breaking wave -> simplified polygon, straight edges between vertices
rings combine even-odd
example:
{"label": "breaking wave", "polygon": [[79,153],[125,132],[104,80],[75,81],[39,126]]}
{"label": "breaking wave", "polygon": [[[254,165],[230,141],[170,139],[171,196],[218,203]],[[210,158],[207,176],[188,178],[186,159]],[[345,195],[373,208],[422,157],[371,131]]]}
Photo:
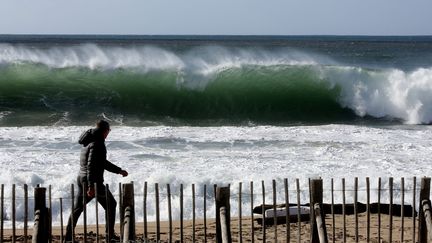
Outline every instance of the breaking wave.
{"label": "breaking wave", "polygon": [[79,124],[94,120],[102,114],[121,123],[132,124],[144,121],[161,123],[212,120],[221,120],[229,123],[249,121],[264,122],[344,122],[367,118],[390,119],[412,124],[430,123],[432,119],[432,68],[419,68],[409,71],[392,68],[366,68],[339,63],[325,56],[283,48],[272,50],[210,46],[176,50],[152,46],[102,46],[93,44],[53,47],[33,47],[22,45],[0,44],[0,125],[57,124],[62,123]]}

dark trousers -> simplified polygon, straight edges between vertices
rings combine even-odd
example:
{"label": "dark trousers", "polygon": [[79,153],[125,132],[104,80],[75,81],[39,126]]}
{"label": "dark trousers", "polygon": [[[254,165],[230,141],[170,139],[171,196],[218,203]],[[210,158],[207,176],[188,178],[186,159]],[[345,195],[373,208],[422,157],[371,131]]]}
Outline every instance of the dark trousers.
{"label": "dark trousers", "polygon": [[[112,239],[114,236],[114,229],[115,221],[116,207],[117,203],[112,194],[102,183],[97,183],[97,200],[105,210],[106,224],[106,235],[108,240],[109,235]],[[78,184],[78,193],[75,199],[73,212],[73,227],[75,228],[79,217],[83,211],[84,207],[84,197],[83,193],[85,189],[84,188],[84,183],[88,183],[86,181],[87,178],[78,176],[77,180]],[[65,238],[66,242],[72,241],[72,217],[69,217]],[[85,205],[93,199],[87,196],[87,193],[85,193]],[[107,212],[109,212],[109,219],[107,219],[108,216]],[[107,207],[107,201],[108,203],[108,210]]]}

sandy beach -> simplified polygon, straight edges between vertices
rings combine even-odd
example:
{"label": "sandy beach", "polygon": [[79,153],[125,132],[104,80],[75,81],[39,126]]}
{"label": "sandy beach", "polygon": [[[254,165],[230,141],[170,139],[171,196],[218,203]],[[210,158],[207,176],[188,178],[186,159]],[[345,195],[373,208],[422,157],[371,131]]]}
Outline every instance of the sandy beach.
{"label": "sandy beach", "polygon": [[[371,217],[370,238],[372,242],[389,242],[389,231],[390,219],[388,215],[381,215],[381,228],[380,232],[381,241],[378,240],[379,231],[378,228],[378,215],[374,214]],[[335,215],[335,228],[333,237],[333,232],[332,215],[326,215],[326,223],[329,243],[331,241],[342,242],[344,237],[343,228],[343,215]],[[274,225],[266,227],[266,242],[274,242],[277,236],[277,242],[287,242],[287,232],[285,224],[280,224],[275,231]],[[241,224],[242,230],[242,238],[243,242],[251,242],[252,238],[252,222],[250,217],[244,217]],[[355,242],[355,218],[352,214],[346,217],[346,242]],[[403,242],[413,242],[413,219],[410,217],[404,217]],[[393,217],[392,232],[392,242],[401,242],[402,224],[402,217]],[[358,216],[359,228],[359,242],[366,242],[367,238],[367,215],[363,213]],[[193,224],[192,220],[184,221],[184,242],[193,242]],[[204,242],[204,224],[203,220],[196,220],[195,224],[195,238],[196,242]],[[216,228],[214,219],[207,219],[207,242],[215,242]],[[301,242],[309,242],[310,233],[310,227],[308,222],[301,222],[300,235]],[[232,242],[239,242],[239,222],[238,218],[232,218],[231,224],[232,238]],[[160,238],[161,242],[169,242],[169,224],[166,220],[161,223],[161,233]],[[254,240],[262,243],[263,237],[263,233],[262,226],[255,221],[253,226],[254,234]],[[291,242],[298,242],[299,230],[297,222],[290,224],[290,232],[289,236]],[[148,222],[148,237],[151,242],[156,241],[156,222]],[[173,221],[173,242],[180,241],[180,221]],[[92,225],[88,227],[88,242],[96,242],[96,226]],[[142,242],[144,229],[143,223],[137,223],[136,228],[138,242]],[[60,242],[60,238],[61,232],[60,227],[53,227],[53,242]],[[78,225],[76,229],[76,239],[83,243],[83,229],[82,225]],[[12,230],[8,228],[5,232],[5,242],[10,242],[12,238]],[[16,242],[24,242],[23,231],[21,228],[17,233]],[[99,229],[101,238],[104,231],[104,226],[100,224]],[[120,232],[118,223],[116,226],[116,233]],[[31,227],[28,234],[32,234]]]}

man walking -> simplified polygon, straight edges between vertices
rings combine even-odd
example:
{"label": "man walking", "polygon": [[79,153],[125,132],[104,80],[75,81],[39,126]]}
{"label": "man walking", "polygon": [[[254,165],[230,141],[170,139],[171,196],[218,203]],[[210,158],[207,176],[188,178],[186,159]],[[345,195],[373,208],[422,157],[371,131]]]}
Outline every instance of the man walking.
{"label": "man walking", "polygon": [[[104,179],[103,175],[105,170],[113,173],[120,174],[124,177],[128,175],[128,172],[109,162],[106,158],[107,150],[106,151],[105,141],[111,129],[108,122],[101,120],[96,123],[96,128],[85,131],[81,136],[78,142],[83,145],[80,157],[80,170],[77,178],[78,188],[78,193],[75,202],[73,212],[72,212],[68,222],[65,238],[65,242],[73,242],[72,235],[72,227],[75,227],[79,217],[83,210],[84,206],[84,198],[83,193],[85,189],[86,191],[85,205],[94,198],[96,194],[94,185],[97,184],[97,200],[105,210],[106,219],[109,211],[109,217],[106,221],[106,226],[107,242],[119,239],[114,233],[114,229],[116,209],[116,201],[111,192],[107,189],[103,183]],[[73,223],[72,220],[72,213],[73,215]]]}

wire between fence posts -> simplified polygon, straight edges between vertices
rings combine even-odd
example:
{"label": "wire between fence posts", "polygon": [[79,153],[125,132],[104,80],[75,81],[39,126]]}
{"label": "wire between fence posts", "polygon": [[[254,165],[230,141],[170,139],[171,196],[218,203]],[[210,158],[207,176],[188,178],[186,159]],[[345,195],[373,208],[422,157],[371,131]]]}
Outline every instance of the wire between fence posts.
{"label": "wire between fence posts", "polygon": [[[378,234],[381,235],[381,233],[382,233],[382,237],[387,241],[387,238],[390,242],[394,237],[392,237],[392,232],[394,229],[392,230],[392,226],[391,226],[394,220],[395,219],[392,220],[393,217],[392,212],[396,210],[393,199],[394,201],[393,189],[395,193],[400,189],[394,189],[393,186],[393,181],[391,177],[389,180],[389,184],[388,188],[389,192],[389,199],[385,198],[387,197],[382,197],[381,193],[384,192],[383,196],[384,195],[385,195],[387,189],[387,185],[382,187],[381,181],[381,177],[378,184],[377,192],[378,190],[378,202],[385,201],[389,200],[389,222],[388,220],[387,222],[387,218],[380,218],[380,213],[387,213],[387,208],[384,208],[383,204],[382,206],[381,204],[381,209],[379,215],[379,219],[385,220],[385,223],[381,225],[383,230],[384,231],[380,232],[381,224],[379,224],[378,230]],[[408,214],[404,211],[405,187],[403,178],[401,178],[401,190],[400,188],[401,194],[401,210],[400,212],[402,217],[401,220],[401,228],[403,232],[404,229],[404,220],[404,214]],[[241,201],[244,196],[243,197],[242,190],[242,184],[239,184],[238,196],[239,200],[238,202],[239,210],[239,239],[241,239],[242,238],[241,233],[242,233],[241,226],[242,226],[241,222],[242,216],[241,209],[242,205]],[[351,197],[350,193],[354,192],[354,213],[357,214],[358,212],[357,198],[358,186],[356,181],[355,183],[354,190],[352,191],[348,189],[347,191],[344,186],[342,192],[349,192],[347,197]],[[369,206],[370,201],[369,190],[370,192],[369,179],[370,178],[366,178],[366,190],[364,190],[360,189],[360,192],[365,191],[366,191],[367,195],[367,205],[366,210],[369,215],[370,211],[370,204]],[[428,191],[429,189],[428,195],[430,192],[430,178],[422,178],[422,186],[420,194],[420,199],[424,198],[424,194],[426,189],[423,181],[425,180],[429,180]],[[428,217],[424,208],[424,204],[423,199],[420,204],[423,208],[421,208],[422,212],[424,212],[419,214],[419,218],[423,217],[424,221],[428,221],[427,217]],[[419,224],[419,230],[414,233],[417,234],[420,240],[420,233],[423,229],[428,229],[429,225],[425,224],[423,228]],[[415,184],[415,179],[414,177],[413,190],[413,199],[416,203],[418,206],[418,201],[415,200],[416,187]],[[253,185],[251,182],[251,194],[250,192],[251,198],[251,210],[253,210]],[[367,236],[369,242],[370,223],[369,220],[369,216],[368,214],[367,231]],[[344,213],[352,214],[349,212],[352,212],[349,205],[345,203],[344,207],[347,211]],[[6,200],[14,199],[19,200],[21,199],[16,199],[14,195],[12,193],[12,197],[8,197],[6,197]],[[263,186],[263,206],[265,203],[265,191]],[[265,225],[265,210],[263,210],[263,225]],[[286,207],[288,213],[289,207],[289,202],[290,201],[286,200]],[[289,236],[289,225],[288,218],[287,223],[287,233]],[[276,204],[275,197],[273,197],[273,209]],[[192,193],[193,197],[193,202],[195,199],[195,194],[194,189]],[[404,237],[403,233],[402,231],[401,233],[401,241],[403,241]],[[63,210],[62,208],[62,204],[61,202],[60,209],[60,213],[61,215]],[[357,221],[355,230],[357,231],[359,227]],[[273,187],[273,193],[274,191],[275,193],[276,189],[275,183]],[[313,191],[311,187],[311,193],[310,191],[311,199],[312,201],[312,197]],[[372,205],[372,210],[374,210],[375,205],[376,204]],[[286,188],[286,194],[288,197],[288,191]],[[263,207],[263,209],[269,208],[268,204],[267,207]],[[389,231],[389,235],[385,234],[385,236],[383,232],[388,233]],[[426,230],[427,234],[431,233],[427,230]],[[4,199],[4,195],[2,195],[2,200]],[[388,227],[387,225],[388,221],[390,224]],[[399,234],[393,232],[395,235],[398,234],[397,238]],[[299,187],[297,191],[298,192],[300,192]],[[408,191],[412,191],[410,187]],[[415,213],[414,212],[413,217],[414,218],[415,217]],[[50,225],[48,222],[48,230]],[[275,238],[277,241],[277,237],[275,234]],[[3,209],[4,204],[2,205],[2,211]],[[267,199],[268,201],[268,199],[270,195],[268,195]],[[298,200],[298,205],[300,205],[300,203]],[[378,209],[380,207],[379,203],[378,205]],[[420,224],[422,220],[419,219]],[[371,229],[375,231],[376,228]],[[356,231],[356,238],[358,237]],[[423,241],[419,240],[418,242],[422,242]],[[333,187],[332,189],[332,195],[333,193]],[[376,191],[377,190],[372,191],[375,193]],[[204,196],[206,192],[204,190]],[[122,201],[124,201],[124,198],[122,198]],[[363,210],[360,207],[360,211]],[[347,222],[352,222],[352,220],[351,220]],[[22,238],[26,240],[26,237]],[[398,197],[396,200],[399,201]],[[85,218],[86,218],[84,214],[84,219],[85,220]],[[311,180],[311,184],[312,182],[314,180]],[[85,221],[84,220],[84,226],[85,225]],[[360,230],[361,228],[361,223],[360,225]],[[429,195],[426,196],[429,198]],[[48,215],[49,215],[49,211],[48,210]],[[427,210],[431,210],[430,208]],[[252,212],[252,216],[253,218],[253,214]],[[288,217],[289,219],[289,215],[287,215]],[[317,223],[316,221],[315,219],[315,223]],[[49,216],[48,217],[47,219],[49,219]],[[351,218],[348,219],[352,219],[352,216]],[[62,218],[61,221],[63,222]],[[72,198],[74,198],[73,195]],[[300,197],[297,198],[300,199]],[[69,201],[69,199],[66,200]],[[14,205],[14,203],[11,204]],[[267,224],[269,224],[268,221]],[[269,234],[268,231],[267,234]],[[124,234],[121,235],[124,236]],[[26,198],[25,196],[24,199]],[[97,201],[96,204],[97,206]],[[276,209],[275,212],[276,214]],[[398,211],[397,214],[399,213]],[[11,219],[13,218],[12,216]],[[301,228],[300,226],[299,229]],[[252,230],[253,232],[253,227]]]}

